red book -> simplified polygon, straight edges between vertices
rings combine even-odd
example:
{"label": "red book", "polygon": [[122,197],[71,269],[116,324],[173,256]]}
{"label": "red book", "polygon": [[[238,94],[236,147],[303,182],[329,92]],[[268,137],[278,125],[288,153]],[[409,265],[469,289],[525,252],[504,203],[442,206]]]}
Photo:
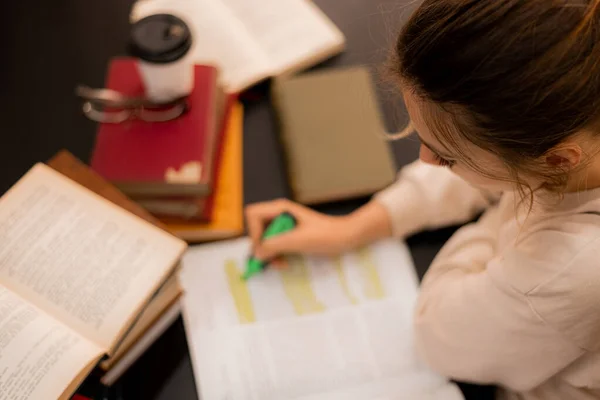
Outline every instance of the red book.
{"label": "red book", "polygon": [[[213,174],[212,178],[213,184],[213,190],[222,167],[224,138],[229,127],[230,117],[237,100],[236,95],[229,95],[227,98],[222,119],[219,125],[219,137],[216,154],[215,161],[216,166],[213,170]],[[203,211],[202,216],[204,221],[210,221],[213,213],[216,193],[214,189],[206,199],[203,205]]]}
{"label": "red book", "polygon": [[[139,198],[135,200],[148,211],[166,221],[174,221],[179,222],[184,221],[209,222],[213,213],[214,203],[216,193],[213,189],[210,195],[205,197],[180,197],[176,196],[164,197]],[[223,139],[227,130],[231,112],[236,102],[237,96],[232,94],[226,98],[222,112],[219,113],[221,119],[218,125],[218,130],[217,139],[215,145],[216,150],[215,152],[212,182],[214,187],[222,165],[223,143]]]}
{"label": "red book", "polygon": [[[217,132],[218,72],[215,67],[204,65],[195,65],[195,86],[188,99],[189,110],[177,119],[164,122],[147,122],[137,119],[132,119],[120,124],[101,123],[99,128],[91,162],[92,169],[114,184],[130,197],[147,196],[205,196],[211,193]],[[132,58],[117,58],[112,61],[109,70],[106,87],[130,95],[142,95],[144,91],[143,83],[138,72],[136,60]]]}

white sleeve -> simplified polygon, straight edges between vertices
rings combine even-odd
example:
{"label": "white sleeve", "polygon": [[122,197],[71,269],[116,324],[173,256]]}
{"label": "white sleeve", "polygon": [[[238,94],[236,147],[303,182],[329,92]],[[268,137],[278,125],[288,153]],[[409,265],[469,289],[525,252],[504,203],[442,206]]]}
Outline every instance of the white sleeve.
{"label": "white sleeve", "polygon": [[375,200],[381,203],[387,210],[390,216],[394,235],[400,237],[406,236],[424,229],[431,229],[466,222],[489,205],[493,197],[475,188],[446,168],[428,165],[420,161],[415,161],[399,171],[397,182],[375,195]]}
{"label": "white sleeve", "polygon": [[[521,291],[512,285],[513,280],[521,284],[532,280],[523,277],[557,269],[544,253],[531,253],[532,247],[541,248],[539,235],[533,235],[519,248],[513,248],[501,255],[495,255],[494,232],[479,222],[460,229],[440,253],[424,277],[415,314],[415,329],[417,346],[421,355],[430,367],[441,374],[459,380],[483,384],[496,383],[515,391],[531,390],[544,382],[585,353],[573,338],[570,326],[582,337],[596,331],[593,324],[597,319],[589,317],[597,306],[574,300],[568,287],[576,294],[578,285],[571,285],[561,276],[550,281],[563,286],[547,288],[548,283],[541,285],[541,289]],[[518,278],[508,279],[516,270]]]}

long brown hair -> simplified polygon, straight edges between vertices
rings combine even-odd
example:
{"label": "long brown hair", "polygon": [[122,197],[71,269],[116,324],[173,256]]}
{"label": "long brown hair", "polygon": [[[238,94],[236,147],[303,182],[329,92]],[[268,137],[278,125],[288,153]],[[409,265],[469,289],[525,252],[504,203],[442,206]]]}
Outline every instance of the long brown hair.
{"label": "long brown hair", "polygon": [[452,121],[450,128],[438,122],[432,130],[437,137],[476,170],[485,173],[477,163],[461,152],[457,138],[462,138],[499,156],[509,169],[516,183],[522,173],[544,178],[546,188],[558,191],[566,184],[569,172],[559,168],[548,168],[540,159],[570,136],[583,130],[591,130],[600,135],[600,0],[425,0],[404,27],[397,41],[391,66],[394,74],[410,85],[416,92]]}

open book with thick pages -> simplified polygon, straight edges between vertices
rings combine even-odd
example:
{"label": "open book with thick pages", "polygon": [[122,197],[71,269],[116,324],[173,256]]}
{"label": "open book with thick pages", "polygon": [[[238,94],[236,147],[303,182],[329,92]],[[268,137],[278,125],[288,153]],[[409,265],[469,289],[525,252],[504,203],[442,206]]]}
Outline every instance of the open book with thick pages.
{"label": "open book with thick pages", "polygon": [[[105,371],[101,380],[104,385],[112,385],[139,357],[172,323],[179,315],[180,306],[178,301],[182,292],[177,276],[173,273],[152,298],[129,331],[123,338],[120,344],[113,354],[100,363],[100,368]],[[122,208],[162,229],[167,230],[160,220],[155,217],[138,204],[130,199],[68,151],[62,150],[46,163],[58,172]]]}
{"label": "open book with thick pages", "polygon": [[113,356],[153,297],[171,275],[186,247],[185,243],[163,230],[119,207],[43,164],[37,164],[0,199],[0,237],[3,244],[0,249],[0,332],[6,333],[0,360],[0,385],[9,399],[18,393],[22,399],[68,398],[101,359]]}
{"label": "open book with thick pages", "polygon": [[316,64],[342,51],[346,45],[344,35],[322,11],[310,1],[306,0],[138,0],[132,11],[131,20],[136,21],[146,16],[159,13],[168,13],[176,15],[189,24],[194,36],[192,50],[195,62],[219,65],[221,72],[221,78],[228,92],[238,92],[264,79],[299,71]]}

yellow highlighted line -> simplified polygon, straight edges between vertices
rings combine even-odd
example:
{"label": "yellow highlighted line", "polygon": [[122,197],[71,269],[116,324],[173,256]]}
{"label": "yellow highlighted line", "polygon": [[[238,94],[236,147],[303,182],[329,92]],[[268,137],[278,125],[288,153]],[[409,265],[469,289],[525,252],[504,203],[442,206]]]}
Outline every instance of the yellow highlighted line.
{"label": "yellow highlighted line", "polygon": [[237,310],[239,321],[243,324],[252,323],[256,321],[256,317],[254,312],[252,300],[249,290],[245,281],[241,277],[242,273],[238,268],[234,260],[227,260],[224,266],[227,277],[229,288]]}
{"label": "yellow highlighted line", "polygon": [[286,295],[292,304],[294,310],[297,315],[303,315],[325,311],[325,306],[319,302],[313,290],[310,280],[310,275],[303,259],[298,257],[287,259],[287,266],[279,271]]}
{"label": "yellow highlighted line", "polygon": [[365,248],[358,251],[357,254],[359,264],[364,283],[364,292],[366,297],[370,299],[381,299],[385,297],[385,292],[372,256],[369,250]]}
{"label": "yellow highlighted line", "polygon": [[349,287],[347,278],[344,271],[341,257],[338,256],[333,259],[333,264],[335,272],[336,271],[339,282],[342,290],[352,305],[353,304],[358,304],[358,300],[356,298],[351,292]]}

